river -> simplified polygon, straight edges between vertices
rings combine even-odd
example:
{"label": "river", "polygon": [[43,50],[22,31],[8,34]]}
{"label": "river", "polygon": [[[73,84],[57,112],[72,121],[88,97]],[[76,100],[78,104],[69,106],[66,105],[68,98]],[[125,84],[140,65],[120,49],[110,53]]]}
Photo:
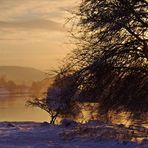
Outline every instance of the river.
{"label": "river", "polygon": [[[21,94],[22,95],[10,95],[12,96],[4,95],[0,95],[0,121],[33,121],[38,122],[49,121],[50,119],[48,113],[38,108],[34,107],[34,108],[26,106],[26,101],[31,98],[29,95],[25,95]],[[116,124],[123,124],[128,126],[132,124],[141,125],[148,127],[148,114],[143,115],[142,118],[140,118],[138,122],[128,118],[127,119],[128,115],[127,113],[123,113],[119,114],[113,114],[113,118],[112,122]],[[84,116],[85,120],[89,117]],[[85,113],[86,115],[86,112]]]}
{"label": "river", "polygon": [[49,121],[49,115],[44,111],[38,108],[34,108],[26,106],[26,101],[31,97],[28,95],[16,95],[10,96],[4,95],[0,95],[0,121],[33,121],[38,122]]}

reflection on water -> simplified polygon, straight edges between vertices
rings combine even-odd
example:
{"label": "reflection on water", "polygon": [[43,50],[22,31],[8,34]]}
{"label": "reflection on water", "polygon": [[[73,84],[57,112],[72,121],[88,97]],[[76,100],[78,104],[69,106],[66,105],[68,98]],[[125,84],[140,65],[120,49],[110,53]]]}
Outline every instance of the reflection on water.
{"label": "reflection on water", "polygon": [[[8,96],[4,96],[0,95],[0,121],[34,121],[38,122],[49,121],[49,114],[44,111],[38,108],[33,108],[25,106],[26,102],[30,97],[28,96],[22,95]],[[112,112],[111,115],[111,121],[116,124],[123,124],[127,126],[129,126],[135,124],[141,126],[141,125],[148,128],[148,114],[140,115],[141,114],[134,115],[137,117],[130,117],[130,114],[126,112],[118,113],[119,114]],[[90,105],[85,105],[85,109],[83,111],[82,109],[83,117],[80,117],[78,121],[85,122],[90,119],[96,120],[98,119],[97,114],[98,113],[93,111],[95,110],[96,112],[98,105],[92,104],[93,105],[88,104]]]}
{"label": "reflection on water", "polygon": [[[107,115],[108,120],[113,123],[116,124],[122,124],[126,126],[127,127],[132,126],[130,125],[142,126],[148,128],[148,113],[136,113],[133,115],[129,112],[120,112],[110,111]],[[83,113],[79,115],[78,120],[80,122],[84,123],[90,120],[96,120],[100,118],[101,118],[99,114],[98,115],[99,109],[99,104],[95,103],[86,103],[84,104],[83,102],[83,109],[81,110],[82,112]]]}
{"label": "reflection on water", "polygon": [[117,114],[117,113],[112,112],[112,115],[111,119],[113,123],[118,124],[123,124],[128,127],[131,125],[142,126],[148,128],[148,113],[141,114],[139,113],[132,115],[131,114],[130,112],[122,112]]}
{"label": "reflection on water", "polygon": [[0,121],[34,121],[38,122],[47,121],[49,120],[49,115],[45,112],[42,110],[38,108],[34,108],[28,107],[25,105],[27,100],[31,97],[29,97],[24,95],[8,96],[2,96],[1,94],[0,99]]}
{"label": "reflection on water", "polygon": [[131,120],[130,117],[130,113],[126,112],[117,113],[112,111],[111,113],[110,111],[110,118],[113,123],[118,124],[123,124],[128,127],[129,126],[133,124],[132,118]]}

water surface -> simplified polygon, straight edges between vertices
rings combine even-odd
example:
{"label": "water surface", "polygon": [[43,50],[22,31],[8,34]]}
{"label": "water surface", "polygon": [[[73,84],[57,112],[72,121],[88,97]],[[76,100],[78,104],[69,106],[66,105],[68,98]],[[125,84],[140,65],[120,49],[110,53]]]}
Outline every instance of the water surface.
{"label": "water surface", "polygon": [[27,100],[31,97],[27,95],[16,95],[10,96],[4,95],[0,95],[0,121],[37,121],[35,122],[49,121],[49,115],[44,111],[38,108],[35,108],[29,107],[25,105]]}
{"label": "water surface", "polygon": [[[36,108],[29,107],[25,105],[27,100],[31,98],[29,95],[25,95],[21,94],[22,95],[13,95],[9,96],[5,95],[0,95],[0,121],[33,121],[38,122],[49,121],[50,119],[48,113],[40,109],[35,107]],[[127,126],[129,126],[135,124],[141,126],[141,125],[147,127],[148,127],[148,114],[141,115],[137,115],[138,118],[137,118],[133,120],[132,118],[128,118],[128,114],[123,112],[124,113],[116,114],[118,113],[113,114],[112,122],[116,124],[123,124]],[[89,119],[89,115],[86,114],[87,112],[85,111],[86,117],[84,114],[84,118],[85,120]],[[93,111],[89,112],[92,113],[92,112]]]}

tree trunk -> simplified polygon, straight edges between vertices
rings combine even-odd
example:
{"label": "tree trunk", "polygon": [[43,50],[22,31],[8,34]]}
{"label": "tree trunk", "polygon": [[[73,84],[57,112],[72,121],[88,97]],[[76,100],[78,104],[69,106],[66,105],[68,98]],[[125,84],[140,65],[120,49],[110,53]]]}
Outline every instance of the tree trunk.
{"label": "tree trunk", "polygon": [[58,115],[58,113],[54,114],[56,115],[51,116],[50,124],[55,124],[56,119]]}

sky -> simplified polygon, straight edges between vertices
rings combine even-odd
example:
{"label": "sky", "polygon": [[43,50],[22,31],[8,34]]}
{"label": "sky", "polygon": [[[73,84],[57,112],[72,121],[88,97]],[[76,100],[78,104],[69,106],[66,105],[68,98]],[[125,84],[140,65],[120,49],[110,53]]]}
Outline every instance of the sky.
{"label": "sky", "polygon": [[59,66],[60,62],[72,48],[68,43],[68,36],[67,29],[64,24],[65,24],[66,18],[70,15],[67,11],[74,9],[77,4],[76,0],[0,0],[0,66],[26,66],[32,67],[43,70],[53,69],[55,67]]}

